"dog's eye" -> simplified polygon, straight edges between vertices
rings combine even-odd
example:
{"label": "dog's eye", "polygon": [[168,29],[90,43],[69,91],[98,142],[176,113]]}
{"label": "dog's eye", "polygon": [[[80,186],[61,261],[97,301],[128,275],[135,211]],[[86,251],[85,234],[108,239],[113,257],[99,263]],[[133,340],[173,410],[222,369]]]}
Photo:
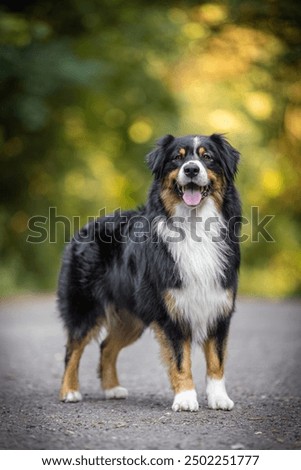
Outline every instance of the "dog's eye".
{"label": "dog's eye", "polygon": [[175,160],[179,160],[184,158],[186,155],[186,151],[184,147],[181,147],[177,149],[177,153],[175,157],[174,158]]}
{"label": "dog's eye", "polygon": [[202,158],[206,160],[207,161],[213,161],[213,159],[208,153],[204,153],[202,156]]}

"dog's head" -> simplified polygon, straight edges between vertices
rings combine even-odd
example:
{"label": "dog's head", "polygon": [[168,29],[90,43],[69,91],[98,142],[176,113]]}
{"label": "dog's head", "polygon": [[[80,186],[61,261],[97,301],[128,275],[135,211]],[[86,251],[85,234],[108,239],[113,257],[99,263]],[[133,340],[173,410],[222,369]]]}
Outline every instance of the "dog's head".
{"label": "dog's head", "polygon": [[147,155],[147,162],[155,177],[161,184],[161,198],[168,212],[173,213],[176,205],[182,203],[189,207],[197,207],[204,203],[206,198],[213,197],[217,203],[221,206],[226,187],[233,184],[239,159],[239,152],[233,148],[221,134],[214,134],[210,136],[192,135],[176,138],[171,135],[167,135],[158,141],[156,149]]}

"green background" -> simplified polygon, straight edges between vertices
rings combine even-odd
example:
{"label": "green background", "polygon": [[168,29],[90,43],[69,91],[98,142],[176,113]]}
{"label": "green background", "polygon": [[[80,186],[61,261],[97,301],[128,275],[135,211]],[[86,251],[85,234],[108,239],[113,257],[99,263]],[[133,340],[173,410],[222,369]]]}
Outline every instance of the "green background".
{"label": "green background", "polygon": [[[101,208],[111,211],[119,207],[128,208],[144,203],[151,177],[143,159],[157,138],[167,133],[175,134],[223,132],[242,155],[237,183],[242,196],[244,216],[250,221],[243,230],[249,239],[242,244],[243,255],[240,286],[240,294],[274,297],[296,296],[301,294],[300,210],[301,154],[301,47],[300,36],[301,8],[298,2],[288,0],[270,1],[237,0],[220,2],[170,1],[72,0],[56,1],[23,1],[22,9],[13,1],[2,1],[0,9],[0,142],[1,146],[0,203],[0,294],[4,296],[30,291],[51,291],[55,289],[64,238],[72,234],[77,224],[84,225],[89,216],[97,216]],[[56,214],[70,219],[70,228],[66,231],[62,222],[51,228],[56,235],[54,242],[28,243],[28,220],[37,215],[49,218],[49,207],[56,207]],[[250,222],[252,207],[258,207],[260,220],[266,215],[275,215],[267,227],[275,242],[266,242]]]}

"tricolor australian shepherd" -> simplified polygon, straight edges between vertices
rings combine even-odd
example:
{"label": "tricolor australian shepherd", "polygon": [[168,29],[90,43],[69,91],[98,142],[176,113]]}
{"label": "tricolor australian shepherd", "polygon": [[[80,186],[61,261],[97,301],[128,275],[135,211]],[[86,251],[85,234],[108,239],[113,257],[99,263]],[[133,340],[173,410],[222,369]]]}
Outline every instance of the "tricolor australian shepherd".
{"label": "tricolor australian shepherd", "polygon": [[59,396],[63,402],[75,402],[81,399],[78,378],[79,361],[86,345],[104,326],[107,335],[101,344],[99,374],[106,398],[126,398],[128,391],[119,384],[116,368],[117,357],[121,349],[137,340],[148,326],[152,328],[160,344],[174,394],[172,409],[176,411],[198,411],[198,402],[191,371],[191,342],[202,345],[207,365],[207,381],[206,390],[209,408],[229,410],[234,406],[226,391],[224,377],[225,354],[231,315],[234,309],[240,260],[239,237],[241,208],[238,193],[234,186],[239,154],[222,135],[214,134],[210,136],[195,135],[176,138],[168,135],[161,139],[154,150],[146,158],[154,177],[146,205],[137,210],[120,212],[97,219],[80,230],[65,250],[59,281],[58,298],[59,309],[68,335],[65,362],[65,371]]}

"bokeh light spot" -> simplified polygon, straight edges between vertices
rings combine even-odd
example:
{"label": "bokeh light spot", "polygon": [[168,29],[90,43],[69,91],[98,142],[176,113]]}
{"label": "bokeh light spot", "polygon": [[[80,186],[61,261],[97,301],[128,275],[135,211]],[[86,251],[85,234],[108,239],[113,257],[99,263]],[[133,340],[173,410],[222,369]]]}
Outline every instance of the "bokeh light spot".
{"label": "bokeh light spot", "polygon": [[133,142],[138,143],[144,143],[150,140],[151,136],[152,138],[153,131],[152,127],[149,122],[147,122],[144,120],[139,120],[135,122],[129,127],[128,132],[130,137]]}
{"label": "bokeh light spot", "polygon": [[226,20],[227,16],[227,11],[225,7],[226,6],[209,3],[206,3],[199,8],[199,11],[202,19],[207,23],[212,25],[216,25],[221,23]]}
{"label": "bokeh light spot", "polygon": [[287,111],[285,115],[285,125],[287,129],[290,133],[294,137],[299,140],[301,140],[301,108],[299,107],[292,107],[287,109]]}
{"label": "bokeh light spot", "polygon": [[202,38],[206,36],[206,31],[202,25],[198,23],[194,22],[188,22],[190,23],[186,23],[182,28],[182,31],[184,35],[188,38],[192,40]]}
{"label": "bokeh light spot", "polygon": [[261,184],[266,194],[267,194],[271,197],[275,197],[282,193],[283,187],[283,179],[281,174],[278,170],[269,168],[270,169],[265,169],[262,171],[261,180]]}
{"label": "bokeh light spot", "polygon": [[11,217],[10,221],[10,225],[13,231],[19,234],[25,232],[27,228],[28,216],[24,211],[18,211]]}
{"label": "bokeh light spot", "polygon": [[220,131],[227,131],[231,130],[232,131],[239,128],[239,121],[233,113],[227,110],[223,109],[217,109],[209,114],[209,121],[212,127],[219,130]]}
{"label": "bokeh light spot", "polygon": [[248,93],[245,99],[245,104],[247,109],[253,117],[259,120],[263,120],[267,119],[271,116],[273,109],[273,101],[270,95],[266,93],[262,92],[252,92]]}

